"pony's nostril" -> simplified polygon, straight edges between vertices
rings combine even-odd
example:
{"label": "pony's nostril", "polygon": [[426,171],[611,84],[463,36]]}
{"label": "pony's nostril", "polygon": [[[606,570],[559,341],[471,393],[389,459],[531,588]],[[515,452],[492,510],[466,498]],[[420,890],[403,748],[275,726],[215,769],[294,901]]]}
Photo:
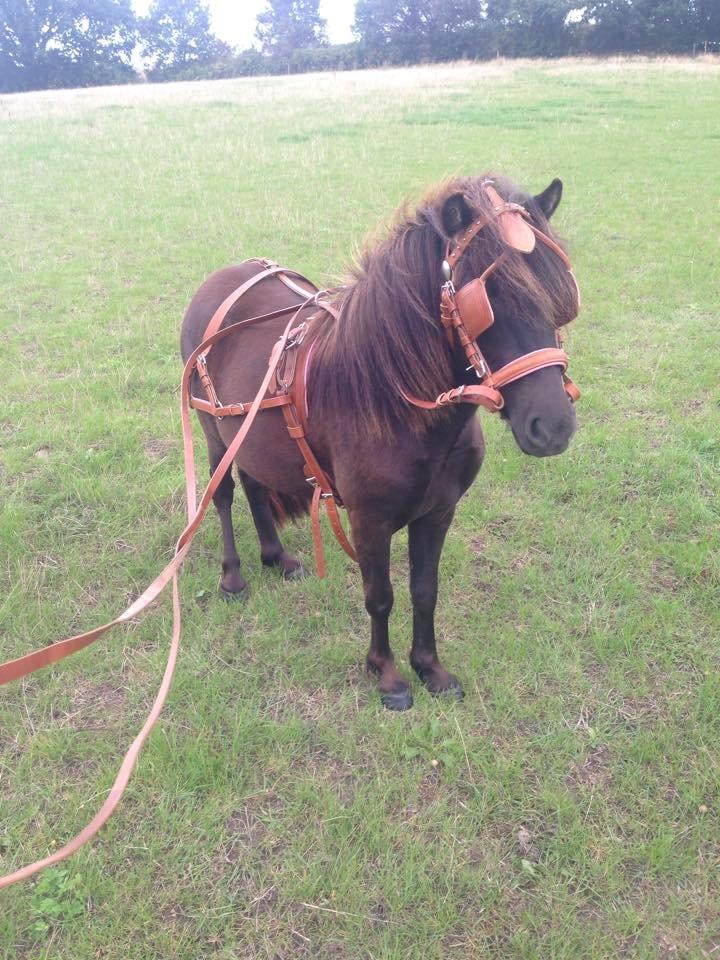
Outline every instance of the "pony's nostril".
{"label": "pony's nostril", "polygon": [[528,445],[526,451],[540,456],[551,455],[563,451],[567,446],[571,436],[574,432],[574,412],[569,416],[532,416],[526,421],[525,438]]}
{"label": "pony's nostril", "polygon": [[535,417],[531,419],[528,428],[528,435],[531,441],[539,445],[545,444],[549,438],[548,433],[541,417]]}

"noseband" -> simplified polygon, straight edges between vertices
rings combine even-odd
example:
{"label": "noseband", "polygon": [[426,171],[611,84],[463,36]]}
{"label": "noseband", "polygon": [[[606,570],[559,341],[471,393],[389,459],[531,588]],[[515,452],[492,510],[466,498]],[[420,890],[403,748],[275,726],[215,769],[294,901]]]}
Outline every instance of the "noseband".
{"label": "noseband", "polygon": [[515,381],[547,367],[561,366],[565,392],[573,403],[581,394],[566,372],[569,359],[563,348],[560,331],[556,331],[556,347],[534,350],[517,358],[492,372],[476,339],[494,323],[494,315],[486,287],[487,280],[508,257],[508,251],[503,251],[481,275],[456,290],[453,281],[453,272],[474,237],[492,221],[497,221],[501,237],[509,247],[524,253],[532,252],[538,239],[560,258],[574,281],[579,294],[579,288],[568,257],[557,243],[528,221],[528,211],[519,204],[504,201],[490,183],[483,184],[486,195],[492,204],[492,211],[471,224],[452,247],[449,240],[442,268],[444,282],[441,291],[440,318],[451,348],[456,334],[470,364],[467,370],[474,369],[481,383],[472,385],[465,384],[440,394],[435,401],[425,401],[403,394],[410,403],[425,409],[434,409],[448,404],[465,402],[483,406],[492,412],[498,412],[505,405],[500,389]]}

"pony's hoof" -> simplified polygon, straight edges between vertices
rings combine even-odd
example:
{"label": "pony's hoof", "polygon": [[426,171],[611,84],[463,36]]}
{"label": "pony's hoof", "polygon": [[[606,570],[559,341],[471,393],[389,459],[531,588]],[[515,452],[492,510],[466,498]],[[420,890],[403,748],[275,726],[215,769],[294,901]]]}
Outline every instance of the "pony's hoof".
{"label": "pony's hoof", "polygon": [[455,700],[460,701],[464,699],[464,692],[457,677],[441,669],[434,669],[412,664],[413,668],[421,681],[428,691],[433,697],[448,695],[452,696]]}
{"label": "pony's hoof", "polygon": [[249,588],[246,584],[240,591],[233,591],[227,590],[220,582],[218,590],[219,597],[224,601],[230,603],[238,603],[246,600],[249,594]]}
{"label": "pony's hoof", "polygon": [[436,691],[429,690],[432,696],[443,696],[447,695],[452,697],[458,702],[463,700],[465,695],[458,679],[453,676],[449,684],[445,689]]}
{"label": "pony's hoof", "polygon": [[410,688],[394,693],[381,693],[382,703],[386,709],[399,712],[409,710],[413,704],[413,698]]}
{"label": "pony's hoof", "polygon": [[282,577],[286,581],[297,581],[305,579],[309,574],[301,564],[290,570],[283,571]]}

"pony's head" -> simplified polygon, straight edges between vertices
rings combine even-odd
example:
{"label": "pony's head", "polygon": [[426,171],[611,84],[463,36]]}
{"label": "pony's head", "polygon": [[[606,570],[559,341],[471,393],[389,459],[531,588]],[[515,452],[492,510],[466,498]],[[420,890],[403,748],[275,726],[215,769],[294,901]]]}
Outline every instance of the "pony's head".
{"label": "pony's head", "polygon": [[[448,415],[448,406],[429,411],[412,404],[409,397],[431,400],[461,382],[476,384],[456,335],[448,338],[441,324],[441,294],[444,258],[463,244],[462,256],[454,264],[453,281],[458,291],[498,262],[487,282],[488,310],[495,320],[477,336],[478,346],[493,371],[526,354],[556,346],[558,330],[575,316],[579,305],[577,288],[548,222],[561,198],[562,186],[558,179],[536,197],[522,192],[505,179],[490,175],[452,180],[433,192],[414,212],[404,208],[383,240],[368,243],[345,286],[338,290],[335,306],[342,309],[339,323],[329,313],[320,318],[310,390],[313,407],[322,418],[342,408],[347,436],[386,438],[409,431],[419,434]],[[538,457],[563,452],[575,429],[575,413],[565,391],[561,366],[548,366],[501,387],[502,415],[508,419],[521,450]],[[516,245],[494,209],[505,202],[521,204],[525,212],[512,214],[534,242],[533,228],[553,245],[542,242]],[[484,225],[474,232],[467,229],[480,220]],[[405,394],[407,404],[397,402]]]}
{"label": "pony's head", "polygon": [[[484,177],[453,181],[425,212],[451,251],[460,243],[467,243],[454,268],[453,283],[458,290],[482,274],[497,260],[497,265],[485,282],[491,323],[477,335],[478,346],[493,372],[525,354],[558,346],[558,330],[573,319],[579,310],[578,288],[549,222],[562,197],[562,182],[557,178],[536,197],[523,192],[505,179]],[[549,366],[516,379],[501,388],[504,405],[500,414],[509,421],[514,437],[523,452],[536,456],[557,455],[566,449],[576,427],[575,412],[564,385],[561,366]],[[527,220],[520,225],[521,238],[511,236],[492,206],[498,199],[523,206]],[[473,234],[471,227],[480,222],[484,225]],[[535,235],[552,241],[534,243]]]}

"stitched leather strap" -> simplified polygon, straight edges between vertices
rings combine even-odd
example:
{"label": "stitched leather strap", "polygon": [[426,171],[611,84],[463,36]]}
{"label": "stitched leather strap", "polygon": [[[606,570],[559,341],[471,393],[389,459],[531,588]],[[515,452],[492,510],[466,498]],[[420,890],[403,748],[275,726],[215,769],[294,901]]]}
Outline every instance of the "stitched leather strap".
{"label": "stitched leather strap", "polygon": [[517,358],[491,374],[491,382],[498,389],[539,370],[552,366],[561,366],[564,373],[568,365],[569,358],[563,350],[556,348],[545,348],[533,351]]}
{"label": "stitched leather strap", "polygon": [[448,405],[462,403],[470,403],[483,407],[491,412],[496,412],[503,408],[504,401],[501,394],[495,388],[479,385],[463,385],[441,393],[434,401],[425,401],[401,391],[401,394],[405,400],[415,406],[428,410],[433,410]]}
{"label": "stitched leather strap", "polygon": [[[218,405],[194,396],[190,396],[190,404],[192,408],[210,414],[218,419],[230,416],[246,416],[249,410],[251,401],[226,404],[218,403]],[[287,396],[265,397],[260,405],[260,409],[276,408],[292,401]]]}
{"label": "stitched leather strap", "polygon": [[502,409],[504,402],[499,390],[503,387],[525,376],[550,366],[561,366],[563,373],[563,379],[565,390],[574,402],[579,396],[579,390],[565,373],[568,363],[568,356],[563,350],[556,348],[543,348],[519,357],[488,376],[483,384],[460,386],[440,394],[434,401],[425,401],[399,391],[406,401],[420,408],[430,410],[457,403],[471,403],[484,407],[492,412]]}
{"label": "stitched leather strap", "polygon": [[290,398],[292,402],[282,407],[289,435],[296,441],[305,462],[304,470],[307,481],[313,484],[314,490],[311,506],[311,523],[317,573],[319,578],[324,578],[326,571],[320,525],[320,507],[324,502],[327,515],[336,538],[347,555],[357,563],[357,555],[343,529],[337,510],[335,491],[329,479],[306,440],[305,429],[299,411],[298,397],[304,397],[304,379],[298,384],[292,384],[294,388]]}
{"label": "stitched leather strap", "polygon": [[[235,305],[253,286],[274,275],[280,275],[279,279],[287,281],[289,274],[307,282],[313,289],[309,293],[293,283],[291,288],[305,298],[311,297],[317,289],[314,284],[301,274],[282,267],[269,260],[261,260],[257,262],[266,264],[265,269],[254,275],[229,294],[216,310],[207,326],[203,337],[204,341],[211,337],[221,326],[230,311]],[[241,322],[247,326],[258,323],[276,316],[292,312],[297,309],[297,304],[280,310],[250,318]]]}

